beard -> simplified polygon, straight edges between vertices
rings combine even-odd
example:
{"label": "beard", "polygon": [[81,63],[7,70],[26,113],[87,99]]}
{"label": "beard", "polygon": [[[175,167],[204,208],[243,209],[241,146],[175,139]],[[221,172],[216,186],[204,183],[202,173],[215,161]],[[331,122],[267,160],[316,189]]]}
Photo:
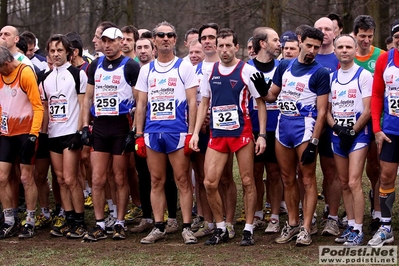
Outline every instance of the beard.
{"label": "beard", "polygon": [[304,63],[307,64],[311,64],[314,60],[314,56],[310,56],[306,55],[304,58]]}

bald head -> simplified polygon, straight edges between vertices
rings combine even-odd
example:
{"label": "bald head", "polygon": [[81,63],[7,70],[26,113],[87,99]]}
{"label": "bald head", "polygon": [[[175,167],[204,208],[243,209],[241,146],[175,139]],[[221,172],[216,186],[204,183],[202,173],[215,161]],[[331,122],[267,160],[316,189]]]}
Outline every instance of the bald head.
{"label": "bald head", "polygon": [[17,49],[16,44],[18,43],[19,39],[19,33],[17,29],[15,27],[7,25],[2,28],[0,32],[0,38],[5,42],[5,46],[9,49],[12,54],[13,54],[17,53]]}
{"label": "bald head", "polygon": [[318,29],[323,32],[324,35],[323,44],[324,47],[333,47],[333,41],[335,36],[334,33],[334,24],[332,20],[327,17],[322,17],[315,22],[314,27]]}

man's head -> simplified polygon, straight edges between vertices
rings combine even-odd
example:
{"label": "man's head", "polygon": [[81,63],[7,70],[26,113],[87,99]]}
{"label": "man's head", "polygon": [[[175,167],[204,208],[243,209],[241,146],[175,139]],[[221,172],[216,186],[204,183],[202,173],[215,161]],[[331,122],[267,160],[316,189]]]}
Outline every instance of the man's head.
{"label": "man's head", "polygon": [[342,65],[349,64],[353,62],[356,55],[356,51],[357,43],[355,39],[351,36],[347,34],[345,34],[337,37],[334,43],[334,50],[337,58]]}
{"label": "man's head", "polygon": [[83,55],[83,42],[80,36],[77,32],[70,32],[66,34],[66,36],[70,43],[73,48],[73,50],[72,59],[73,59],[79,56],[80,57],[84,56]]}
{"label": "man's head", "polygon": [[353,33],[358,44],[359,49],[363,51],[369,51],[370,48],[372,44],[375,30],[376,26],[374,19],[371,16],[367,15],[359,15],[359,16],[355,18],[353,26]]}
{"label": "man's head", "polygon": [[103,52],[106,57],[111,60],[117,59],[119,57],[122,43],[123,35],[121,31],[116,27],[111,27],[104,30],[101,36],[102,45],[103,49]]}
{"label": "man's head", "polygon": [[296,40],[290,39],[285,42],[285,45],[283,49],[282,50],[282,54],[284,59],[290,59],[297,58],[299,55],[300,50],[299,48],[299,44],[298,40]]}
{"label": "man's head", "polygon": [[10,74],[14,68],[13,68],[11,63],[14,61],[14,57],[13,56],[7,47],[3,46],[0,46],[0,74],[4,76],[6,76]]}
{"label": "man's head", "polygon": [[323,43],[323,47],[333,47],[333,42],[335,37],[334,32],[334,25],[332,20],[327,17],[322,17],[315,22],[314,27],[318,29],[323,32],[324,36]]}
{"label": "man's head", "polygon": [[97,26],[94,37],[93,37],[92,41],[94,44],[94,48],[96,52],[103,52],[102,42],[101,40],[101,36],[104,30],[108,28],[115,27],[116,29],[117,25],[109,21],[105,21],[103,22],[102,22]]}
{"label": "man's head", "polygon": [[198,40],[199,33],[198,29],[194,28],[192,28],[187,31],[186,32],[184,36],[184,45],[187,47],[189,47],[190,43],[194,40]]}
{"label": "man's head", "polygon": [[298,41],[297,34],[296,36],[295,32],[291,31],[287,31],[285,32],[280,36],[280,40],[281,48],[283,49],[285,46],[286,42],[290,40],[294,40]]}
{"label": "man's head", "polygon": [[277,58],[281,52],[280,41],[278,34],[272,28],[266,27],[259,27],[254,30],[252,42],[253,42],[254,51],[257,55],[262,50],[263,50],[272,58]]}
{"label": "man's head", "polygon": [[299,58],[301,59],[303,63],[307,64],[311,64],[314,60],[320,48],[323,43],[324,34],[319,30],[315,28],[311,27],[308,27],[303,30],[301,37]]}
{"label": "man's head", "polygon": [[305,29],[309,27],[312,27],[306,24],[303,24],[299,26],[295,29],[295,35],[296,33],[299,43],[301,40],[301,36],[304,30]]}
{"label": "man's head", "polygon": [[200,62],[204,60],[205,55],[202,49],[202,46],[197,39],[194,39],[189,45],[189,58],[192,64],[192,65],[196,65],[200,63]]}
{"label": "man's head", "polygon": [[155,46],[157,47],[158,56],[160,54],[168,54],[173,53],[177,40],[177,36],[175,28],[172,24],[168,23],[170,22],[163,21],[156,26],[153,31],[154,38],[155,42]]}
{"label": "man's head", "polygon": [[253,43],[253,37],[250,37],[247,42],[247,46],[246,49],[247,47],[248,58],[251,59],[255,58],[256,57],[256,53],[254,52]]}
{"label": "man's head", "polygon": [[399,49],[399,20],[395,20],[392,24],[390,29],[391,29],[392,44],[393,48],[398,49]]}
{"label": "man's head", "polygon": [[1,29],[0,34],[0,38],[2,38],[5,42],[6,47],[11,50],[12,54],[13,53],[16,51],[16,44],[19,40],[19,33],[17,29],[15,27],[11,26],[5,26]]}
{"label": "man's head", "polygon": [[36,47],[36,38],[35,34],[29,31],[25,31],[21,33],[21,37],[24,37],[27,43],[27,50],[26,55],[30,60],[34,55],[34,54]]}
{"label": "man's head", "polygon": [[339,36],[343,30],[343,22],[342,17],[335,13],[331,13],[326,16],[333,21],[334,27],[334,33],[335,37]]}
{"label": "man's head", "polygon": [[17,44],[16,45],[20,53],[24,54],[25,56],[28,50],[28,45],[26,39],[26,38],[21,35]]}
{"label": "man's head", "polygon": [[131,25],[127,25],[129,26],[125,26],[121,29],[122,35],[123,33],[122,46],[122,52],[126,55],[134,51],[134,47],[135,43],[139,38],[139,34],[137,28]]}
{"label": "man's head", "polygon": [[64,65],[66,62],[71,60],[73,52],[73,48],[71,44],[66,36],[61,34],[58,34],[51,36],[48,40],[46,44],[46,49],[54,65],[54,66],[58,67]]}
{"label": "man's head", "polygon": [[217,50],[219,57],[223,65],[228,66],[230,66],[234,64],[235,55],[238,50],[239,46],[238,45],[238,41],[236,33],[232,30],[227,28],[224,28],[219,31],[216,41]]}
{"label": "man's head", "polygon": [[216,52],[216,38],[219,32],[219,28],[218,24],[214,23],[207,23],[200,26],[199,31],[199,35],[198,39],[202,46],[204,52],[206,56],[211,56],[215,54]]}
{"label": "man's head", "polygon": [[152,61],[155,54],[155,47],[153,43],[150,39],[144,38],[140,38],[136,41],[135,46],[135,53],[139,60],[142,65],[146,64]]}

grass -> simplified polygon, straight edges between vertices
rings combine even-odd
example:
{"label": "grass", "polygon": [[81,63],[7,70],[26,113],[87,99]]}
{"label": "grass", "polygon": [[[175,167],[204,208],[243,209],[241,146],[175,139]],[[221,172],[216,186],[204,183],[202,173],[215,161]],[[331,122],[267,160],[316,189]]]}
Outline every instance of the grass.
{"label": "grass", "polygon": [[[49,236],[48,229],[39,230],[34,238],[21,241],[16,238],[10,238],[0,241],[0,265],[73,265],[102,266],[115,265],[119,266],[130,265],[318,265],[318,245],[333,245],[333,237],[320,237],[321,230],[319,225],[319,235],[313,237],[314,243],[308,247],[295,247],[295,242],[279,245],[274,243],[275,235],[265,235],[262,230],[255,233],[256,244],[251,247],[239,247],[239,242],[243,225],[235,225],[237,237],[228,243],[215,246],[203,246],[204,239],[200,239],[197,245],[186,245],[182,242],[180,234],[168,235],[166,240],[152,245],[141,245],[138,241],[147,234],[128,234],[127,240],[118,242],[108,239],[94,243],[83,243],[79,240],[68,240],[64,238],[53,238]],[[236,216],[240,214],[242,206],[242,189],[237,167],[235,163],[234,172],[238,193],[238,201]],[[369,204],[367,194],[370,188],[368,179],[364,176],[363,185],[366,202],[366,207],[364,227],[366,231],[370,218],[369,211]],[[93,212],[89,209],[86,213],[86,222],[91,226],[94,222]],[[322,214],[324,203],[318,200],[317,213],[320,218]],[[317,175],[319,191],[322,183],[322,175],[318,166]],[[393,226],[394,230],[398,230],[398,220],[394,215]],[[398,213],[398,203],[394,204],[394,213]],[[340,214],[344,209],[340,207]],[[367,236],[366,241],[371,237]],[[281,222],[285,221],[284,217]]]}

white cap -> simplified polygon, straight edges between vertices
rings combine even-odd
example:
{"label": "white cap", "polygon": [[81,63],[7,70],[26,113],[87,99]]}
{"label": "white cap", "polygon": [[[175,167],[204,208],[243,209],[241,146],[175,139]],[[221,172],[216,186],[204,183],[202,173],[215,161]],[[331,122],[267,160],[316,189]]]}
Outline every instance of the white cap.
{"label": "white cap", "polygon": [[110,27],[112,28],[106,28],[108,29],[104,30],[101,36],[101,38],[103,37],[107,37],[111,39],[122,38],[123,38],[123,36],[122,31],[115,27]]}

